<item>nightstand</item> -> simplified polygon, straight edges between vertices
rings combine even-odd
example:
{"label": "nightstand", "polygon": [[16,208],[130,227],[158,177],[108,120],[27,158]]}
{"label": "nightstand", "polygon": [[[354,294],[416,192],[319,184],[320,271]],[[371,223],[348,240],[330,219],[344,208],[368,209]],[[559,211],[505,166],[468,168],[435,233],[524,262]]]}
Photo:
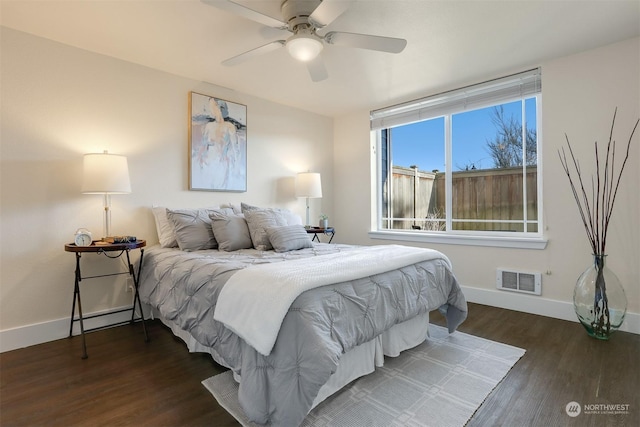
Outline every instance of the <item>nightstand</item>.
{"label": "nightstand", "polygon": [[[139,240],[129,243],[105,244],[97,244],[94,242],[89,246],[78,246],[72,243],[65,245],[65,251],[75,253],[76,257],[76,261],[74,287],[74,294],[71,315],[69,337],[72,337],[73,325],[74,322],[79,322],[82,340],[82,358],[86,360],[87,356],[85,333],[106,328],[128,323],[133,324],[136,320],[141,320],[145,341],[149,341],[146,329],[144,316],[138,290],[138,280],[140,276],[144,251],[146,244],[146,240]],[[83,280],[111,276],[121,275],[128,274],[132,278],[134,286],[134,300],[131,308],[127,308],[107,313],[98,314],[87,316],[83,316],[80,292],[80,282]],[[83,277],[81,271],[81,256],[86,253],[92,253],[105,256],[112,259],[126,255],[126,264],[129,270],[100,275]],[[117,313],[129,311],[132,311],[131,320],[124,321],[85,330],[83,320]],[[140,255],[137,275],[130,258],[130,250],[140,250]],[[76,300],[78,309],[78,319],[74,318],[75,314]],[[140,313],[140,317],[136,318],[134,313],[137,307]]]}
{"label": "nightstand", "polygon": [[330,236],[329,239],[328,243],[332,243],[331,242],[335,234],[335,228],[331,227],[325,228],[315,227],[313,227],[306,229],[307,233],[312,234],[314,234],[311,241],[315,241],[320,242],[320,240],[318,236],[319,234],[323,234],[329,236]]}

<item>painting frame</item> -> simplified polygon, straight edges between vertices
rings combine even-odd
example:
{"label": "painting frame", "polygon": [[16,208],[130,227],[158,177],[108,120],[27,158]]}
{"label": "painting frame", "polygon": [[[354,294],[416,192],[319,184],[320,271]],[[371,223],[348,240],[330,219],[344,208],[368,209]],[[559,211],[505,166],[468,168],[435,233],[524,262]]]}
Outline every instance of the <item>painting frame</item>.
{"label": "painting frame", "polygon": [[188,155],[189,161],[189,191],[247,192],[247,109],[245,105],[212,96],[191,91],[189,97]]}

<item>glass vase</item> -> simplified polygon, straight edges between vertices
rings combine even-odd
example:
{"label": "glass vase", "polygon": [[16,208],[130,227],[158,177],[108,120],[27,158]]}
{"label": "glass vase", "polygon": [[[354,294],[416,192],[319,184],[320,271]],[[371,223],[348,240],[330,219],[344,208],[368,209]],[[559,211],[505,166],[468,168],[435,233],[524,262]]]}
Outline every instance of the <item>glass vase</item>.
{"label": "glass vase", "polygon": [[594,255],[594,260],[588,269],[584,271],[578,279],[574,291],[574,308],[580,322],[585,328],[590,336],[603,340],[608,340],[611,334],[621,327],[626,313],[627,301],[624,290],[618,278],[606,265],[606,255]]}

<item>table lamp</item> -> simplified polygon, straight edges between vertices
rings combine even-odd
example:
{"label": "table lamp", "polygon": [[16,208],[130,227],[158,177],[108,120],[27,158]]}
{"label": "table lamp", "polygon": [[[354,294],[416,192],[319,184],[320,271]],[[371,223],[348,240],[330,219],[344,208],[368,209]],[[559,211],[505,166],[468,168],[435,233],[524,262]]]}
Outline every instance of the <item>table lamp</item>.
{"label": "table lamp", "polygon": [[307,229],[310,225],[309,212],[309,198],[322,198],[321,176],[320,173],[304,172],[299,174],[298,172],[295,183],[295,193],[296,197],[306,197],[306,223]]}
{"label": "table lamp", "polygon": [[127,160],[126,156],[110,154],[106,150],[102,153],[92,153],[84,155],[83,164],[83,171],[82,194],[104,194],[104,223],[103,221],[104,233],[103,240],[111,235],[111,194],[126,194],[131,193],[131,187]]}

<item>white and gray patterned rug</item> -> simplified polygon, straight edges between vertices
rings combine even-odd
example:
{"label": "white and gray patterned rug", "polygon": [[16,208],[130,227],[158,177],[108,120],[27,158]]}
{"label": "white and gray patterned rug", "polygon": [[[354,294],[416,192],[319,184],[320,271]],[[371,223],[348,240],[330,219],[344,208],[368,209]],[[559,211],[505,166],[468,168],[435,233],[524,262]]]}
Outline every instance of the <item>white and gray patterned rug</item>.
{"label": "white and gray patterned rug", "polygon": [[[385,358],[385,365],[371,374],[356,380],[314,408],[304,420],[303,426],[409,426],[413,427],[436,426],[464,426],[490,393],[524,354],[525,350],[459,332],[449,335],[444,327],[430,325],[430,338],[416,348],[406,351],[396,358]],[[246,418],[237,400],[237,383],[233,380],[231,371],[203,380],[204,386],[211,392],[218,402],[244,426],[257,426]]]}

